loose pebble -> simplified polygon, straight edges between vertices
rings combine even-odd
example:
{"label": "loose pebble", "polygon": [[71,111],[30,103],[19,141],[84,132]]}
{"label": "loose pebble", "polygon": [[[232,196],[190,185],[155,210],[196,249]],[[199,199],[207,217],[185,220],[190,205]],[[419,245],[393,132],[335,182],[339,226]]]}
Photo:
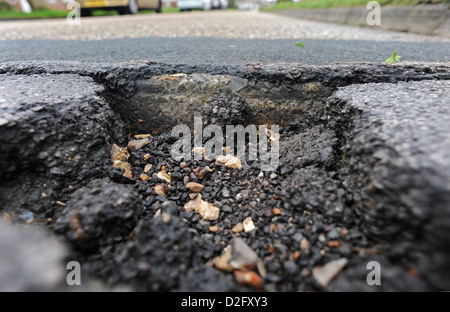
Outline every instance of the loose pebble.
{"label": "loose pebble", "polygon": [[243,221],[244,231],[247,233],[252,231],[256,229],[256,228],[252,219],[250,218],[252,217],[248,217]]}
{"label": "loose pebble", "polygon": [[348,261],[346,258],[339,258],[341,259],[334,260],[327,263],[323,266],[318,266],[314,267],[312,271],[312,275],[322,288],[326,288],[329,284],[341,271],[344,268]]}
{"label": "loose pebble", "polygon": [[146,137],[145,139],[135,140],[133,140],[129,141],[127,146],[129,149],[133,149],[137,150],[143,147],[144,147],[149,144],[149,141]]}

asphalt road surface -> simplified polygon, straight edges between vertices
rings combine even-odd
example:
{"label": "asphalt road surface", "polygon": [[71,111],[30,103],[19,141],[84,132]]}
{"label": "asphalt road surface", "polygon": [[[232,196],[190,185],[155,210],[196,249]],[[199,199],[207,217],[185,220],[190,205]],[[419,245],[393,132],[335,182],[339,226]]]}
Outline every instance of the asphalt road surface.
{"label": "asphalt road surface", "polygon": [[[151,60],[167,63],[205,64],[224,65],[230,64],[238,65],[256,62],[270,63],[285,62],[304,63],[314,65],[321,65],[336,62],[383,62],[396,50],[402,61],[437,62],[449,62],[449,39],[444,38],[388,31],[366,27],[355,27],[299,20],[265,13],[237,12],[203,12],[142,15],[82,18],[80,27],[68,25],[64,19],[45,21],[0,21],[1,31],[0,36],[0,61],[41,60],[70,60],[104,62],[139,60]],[[297,41],[303,43],[305,47],[296,46]]]}

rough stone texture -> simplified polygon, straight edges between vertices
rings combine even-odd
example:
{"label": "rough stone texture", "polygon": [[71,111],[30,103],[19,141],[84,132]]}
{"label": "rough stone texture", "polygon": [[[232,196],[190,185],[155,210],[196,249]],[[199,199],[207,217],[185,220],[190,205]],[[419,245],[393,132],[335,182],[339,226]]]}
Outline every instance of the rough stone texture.
{"label": "rough stone texture", "polygon": [[130,234],[136,224],[139,211],[138,196],[136,191],[125,186],[108,181],[94,180],[86,186],[81,188],[73,194],[65,209],[62,212],[55,225],[55,228],[58,233],[62,233],[79,248],[87,250],[103,245],[112,243],[115,240],[120,240]]}
{"label": "rough stone texture", "polygon": [[223,93],[207,101],[203,104],[202,111],[203,122],[204,126],[209,125],[218,125],[222,127],[229,125],[244,125],[248,116],[248,105],[244,98],[236,92],[232,92],[229,96]]}
{"label": "rough stone texture", "polygon": [[449,249],[450,243],[448,232],[450,221],[450,161],[448,157],[450,144],[450,108],[450,81],[423,81],[393,84],[376,84],[354,85],[340,89],[328,100],[328,105],[337,111],[341,107],[343,116],[351,111],[357,116],[354,123],[354,129],[349,141],[348,166],[355,172],[360,173],[356,185],[362,186],[360,204],[363,209],[362,218],[366,224],[366,229],[372,236],[389,238],[394,245],[408,239],[415,239],[415,245],[406,248],[419,250],[419,254],[411,255],[416,261],[419,270],[431,285],[439,289],[448,289],[450,285]]}
{"label": "rough stone texture", "polygon": [[111,110],[99,95],[103,91],[103,87],[93,82],[91,78],[65,74],[60,75],[28,75],[0,76],[0,109],[1,113],[0,130],[0,151],[2,155],[0,166],[3,178],[19,170],[24,171],[29,171],[58,180],[68,180],[73,183],[96,175],[96,169],[107,160],[105,147],[112,135],[119,136],[123,133],[121,121]]}
{"label": "rough stone texture", "polygon": [[[287,172],[295,169],[305,167],[313,164],[322,166],[328,168],[332,168],[340,165],[334,156],[334,148],[337,147],[338,143],[336,136],[333,130],[325,128],[323,125],[317,125],[310,129],[306,129],[298,134],[293,136],[287,140],[282,140],[280,153],[285,157],[290,157],[291,161],[283,167],[282,172]],[[291,157],[294,153],[296,158]]]}
{"label": "rough stone texture", "polygon": [[49,237],[46,233],[38,229],[24,228],[17,228],[0,221],[0,291],[4,292],[17,291],[48,291],[57,290],[65,280],[66,270],[63,261],[67,254],[65,246],[60,242],[54,238]]}
{"label": "rough stone texture", "polygon": [[0,151],[2,155],[0,162],[0,197],[3,203],[2,210],[10,213],[15,221],[21,221],[21,215],[31,212],[39,219],[53,218],[55,213],[60,210],[72,192],[84,184],[97,177],[107,175],[106,171],[111,167],[108,144],[114,142],[119,143],[125,140],[125,127],[118,115],[113,112],[101,96],[105,89],[88,77],[83,77],[73,74],[44,74],[38,68],[36,74],[27,73],[15,75],[0,75]]}
{"label": "rough stone texture", "polygon": [[[117,247],[115,252],[112,256],[114,260],[105,266],[105,271],[111,272],[110,280],[114,283],[123,283],[130,284],[138,290],[155,291],[165,291],[173,289],[177,287],[181,276],[185,275],[193,266],[198,261],[197,254],[197,248],[187,228],[174,216],[170,215],[169,217],[165,216],[148,220],[141,220],[136,227],[134,240],[123,244]],[[110,265],[116,265],[115,269]]]}
{"label": "rough stone texture", "polygon": [[[305,211],[320,211],[327,216],[333,217],[339,219],[343,218],[346,212],[344,205],[347,193],[333,178],[337,173],[324,171],[313,167],[307,167],[295,171],[291,177],[282,183],[283,189],[281,194],[285,203],[285,207],[295,209],[301,212]],[[336,189],[339,190],[336,195]]]}

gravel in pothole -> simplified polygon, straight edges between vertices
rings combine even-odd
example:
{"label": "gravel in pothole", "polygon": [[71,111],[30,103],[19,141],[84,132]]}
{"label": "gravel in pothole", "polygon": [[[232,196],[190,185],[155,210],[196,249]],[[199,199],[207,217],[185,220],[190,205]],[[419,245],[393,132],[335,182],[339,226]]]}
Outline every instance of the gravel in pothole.
{"label": "gravel in pothole", "polygon": [[108,169],[108,177],[94,181],[74,194],[54,225],[58,233],[64,234],[75,247],[72,257],[80,259],[89,274],[104,281],[109,285],[125,285],[137,290],[210,290],[225,291],[260,290],[291,291],[320,289],[326,287],[332,278],[338,275],[346,264],[359,262],[357,253],[370,245],[349,208],[353,200],[346,181],[346,175],[334,151],[338,141],[333,132],[321,125],[313,125],[308,121],[298,119],[295,126],[282,129],[280,144],[280,165],[275,172],[262,172],[260,161],[247,161],[248,166],[238,169],[218,164],[214,161],[196,160],[177,162],[171,156],[171,148],[176,139],[165,133],[157,136],[141,135],[130,137],[128,148],[113,146],[114,166]]}

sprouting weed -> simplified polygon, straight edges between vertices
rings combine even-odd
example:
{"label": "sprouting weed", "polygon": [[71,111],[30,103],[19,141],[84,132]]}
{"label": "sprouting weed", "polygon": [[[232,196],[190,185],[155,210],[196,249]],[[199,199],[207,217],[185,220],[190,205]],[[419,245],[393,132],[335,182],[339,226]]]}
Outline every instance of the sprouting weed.
{"label": "sprouting weed", "polygon": [[393,55],[384,62],[391,62],[389,63],[394,64],[396,62],[400,62],[400,58],[402,57],[398,56],[396,51],[394,51]]}

